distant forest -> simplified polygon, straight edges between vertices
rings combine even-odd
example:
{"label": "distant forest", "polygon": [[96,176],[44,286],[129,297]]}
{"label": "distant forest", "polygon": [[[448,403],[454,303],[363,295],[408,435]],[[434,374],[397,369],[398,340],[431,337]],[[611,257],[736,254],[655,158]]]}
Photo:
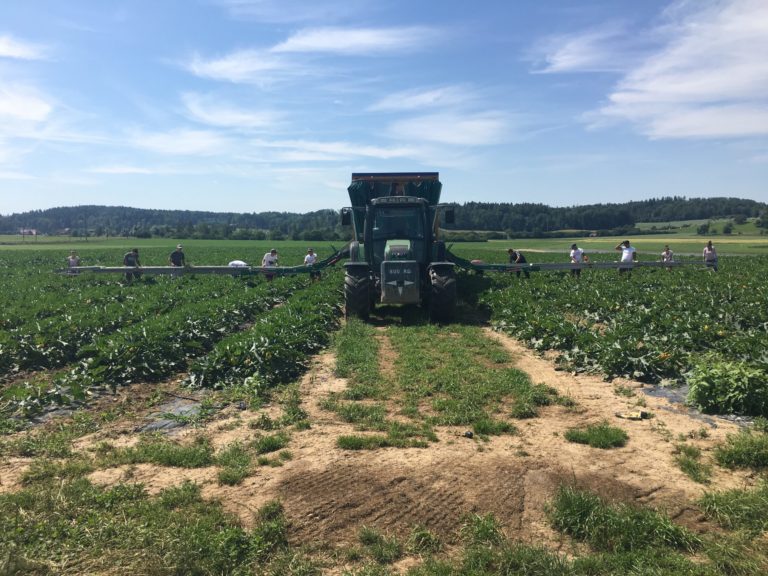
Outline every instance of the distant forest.
{"label": "distant forest", "polygon": [[[328,209],[302,214],[279,212],[245,213],[222,213],[198,211],[160,210],[99,206],[77,206],[40,210],[0,217],[0,234],[20,234],[22,230],[39,234],[68,234],[74,236],[123,236],[145,237],[260,239],[341,240],[351,237],[350,229],[340,227],[340,212]],[[757,225],[768,228],[768,204],[739,198],[702,198],[665,197],[619,204],[600,204],[566,207],[550,207],[543,204],[525,203],[492,203],[472,202],[461,205],[455,204],[455,224],[446,227],[450,239],[459,240],[468,235],[475,239],[493,237],[539,237],[587,235],[593,233],[604,235],[636,234],[654,232],[637,230],[634,225],[639,222],[657,222],[662,230],[670,221],[733,218],[738,222],[748,218],[759,218]]]}

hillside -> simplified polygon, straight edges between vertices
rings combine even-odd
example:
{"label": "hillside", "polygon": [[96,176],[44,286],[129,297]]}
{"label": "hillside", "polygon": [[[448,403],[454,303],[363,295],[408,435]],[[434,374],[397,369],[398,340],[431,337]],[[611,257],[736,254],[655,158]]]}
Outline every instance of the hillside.
{"label": "hillside", "polygon": [[[67,234],[75,236],[115,236],[201,238],[333,240],[346,237],[348,232],[341,228],[338,210],[328,209],[301,214],[280,212],[245,213],[142,209],[126,207],[88,205],[84,206],[64,207],[0,216],[0,234],[18,234],[20,230],[34,231],[38,234]],[[456,222],[447,228],[456,230],[495,231],[521,236],[541,237],[562,230],[592,230],[621,234],[633,229],[638,222],[665,223],[669,221],[761,218],[759,225],[766,221],[768,204],[739,198],[699,198],[667,197],[619,204],[596,204],[566,207],[554,207],[531,203],[487,203],[473,202],[455,205]]]}

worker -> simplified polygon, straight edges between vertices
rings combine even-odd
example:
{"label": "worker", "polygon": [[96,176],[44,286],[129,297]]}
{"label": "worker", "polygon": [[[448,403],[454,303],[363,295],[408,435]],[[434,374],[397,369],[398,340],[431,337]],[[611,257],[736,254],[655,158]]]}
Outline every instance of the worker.
{"label": "worker", "polygon": [[75,250],[69,252],[70,253],[67,259],[67,264],[69,269],[68,273],[73,275],[78,274],[78,270],[74,269],[80,266],[80,259]]}
{"label": "worker", "polygon": [[[620,274],[627,272],[631,275],[631,271],[632,269],[631,264],[637,260],[637,253],[634,247],[630,246],[630,240],[626,240],[614,247],[616,251],[621,251],[622,253],[620,262],[626,266],[620,266],[618,269]],[[625,265],[629,264],[629,266]]]}
{"label": "worker", "polygon": [[581,268],[581,264],[589,261],[589,257],[585,254],[583,249],[578,248],[577,244],[573,243],[571,246],[570,257],[571,263],[576,265],[571,270],[571,275],[576,277],[580,277]]}
{"label": "worker", "polygon": [[674,255],[670,248],[668,244],[666,244],[661,254],[661,261],[665,263],[670,263],[674,261],[673,259]]}
{"label": "worker", "polygon": [[[661,261],[664,263],[670,263],[674,262],[674,255],[670,248],[668,244],[666,244],[661,254]],[[666,268],[669,272],[671,269],[671,267]]]}
{"label": "worker", "polygon": [[[508,251],[510,264],[527,264],[527,261],[524,255],[519,251],[510,248]],[[529,278],[529,272],[526,265],[526,267],[516,269],[515,272],[517,277],[519,278],[521,274],[521,270],[524,273],[526,278]]]}
{"label": "worker", "polygon": [[[317,256],[312,248],[308,248],[307,253],[304,258],[304,266],[313,266],[317,261]],[[311,279],[316,281],[320,279],[321,275],[320,271],[318,270],[311,269],[309,273]]]}
{"label": "worker", "polygon": [[[273,248],[268,252],[264,256],[262,260],[262,267],[278,267],[278,254],[277,250]],[[274,273],[265,273],[265,277],[267,281],[271,281],[274,277]]]}
{"label": "worker", "polygon": [[[141,266],[139,258],[139,252],[138,248],[134,248],[125,254],[123,260],[123,265],[127,267],[132,267],[138,270]],[[126,272],[126,279],[129,283],[134,279],[139,279],[141,276],[141,272],[137,271],[133,271],[131,272]]]}
{"label": "worker", "polygon": [[176,267],[181,267],[186,265],[185,256],[182,245],[178,244],[173,252],[170,253],[169,258],[169,265]]}
{"label": "worker", "polygon": [[706,268],[710,268],[716,272],[718,271],[718,256],[716,250],[713,246],[711,239],[705,247],[703,251],[703,257]]}

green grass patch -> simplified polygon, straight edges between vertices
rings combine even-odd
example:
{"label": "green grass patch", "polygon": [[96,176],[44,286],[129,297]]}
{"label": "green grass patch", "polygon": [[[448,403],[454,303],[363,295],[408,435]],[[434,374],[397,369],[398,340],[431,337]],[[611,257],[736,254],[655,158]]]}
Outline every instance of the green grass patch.
{"label": "green grass patch", "polygon": [[700,500],[700,504],[706,516],[729,530],[743,530],[753,533],[760,533],[768,531],[768,481],[764,480],[757,487],[750,489],[736,489],[705,494]]}
{"label": "green grass patch", "polygon": [[380,370],[380,348],[374,327],[356,318],[350,318],[342,329],[336,333],[335,339],[336,359],[336,375],[349,379],[349,388],[344,392],[344,397],[351,400],[359,400],[369,398],[383,398],[387,396],[384,391],[385,381]]}
{"label": "green grass patch", "polygon": [[286,447],[291,439],[286,433],[280,432],[275,434],[262,436],[253,441],[251,445],[259,455],[266,454],[279,451]]}
{"label": "green grass patch", "polygon": [[420,555],[430,555],[438,553],[444,546],[439,536],[422,525],[413,527],[406,543],[406,547],[409,552]]}
{"label": "green grass patch", "polygon": [[624,504],[608,504],[594,494],[569,487],[561,487],[549,509],[550,520],[554,528],[577,539],[588,543],[596,550],[616,552],[626,552],[634,550],[668,548],[686,551],[694,551],[702,545],[699,538],[685,529],[675,524],[667,517],[651,509],[635,507]]}
{"label": "green grass patch", "polygon": [[728,435],[725,443],[715,448],[714,454],[716,462],[722,466],[729,468],[749,468],[757,470],[768,468],[768,434],[744,430],[737,434]]}
{"label": "green grass patch", "polygon": [[0,494],[0,549],[13,552],[13,560],[17,565],[26,564],[56,565],[56,573],[195,574],[245,574],[260,566],[264,568],[275,555],[287,548],[286,523],[281,506],[271,505],[260,512],[252,532],[244,530],[234,517],[224,512],[219,502],[202,500],[199,486],[187,482],[150,497],[140,484],[119,484],[105,488],[96,487],[86,479],[63,480],[41,477],[31,485],[15,493]]}
{"label": "green grass patch", "polygon": [[36,483],[49,480],[58,480],[79,478],[88,474],[94,470],[94,464],[89,459],[79,458],[72,458],[64,460],[51,460],[44,457],[40,457],[35,459],[30,466],[22,476],[22,484],[27,486]]}
{"label": "green grass patch", "polygon": [[293,457],[292,453],[286,450],[282,450],[275,456],[271,457],[263,455],[257,457],[256,461],[259,466],[280,467],[284,465],[284,463],[292,459]]}
{"label": "green grass patch", "polygon": [[150,463],[162,466],[189,468],[197,468],[213,465],[216,461],[211,444],[208,439],[202,436],[197,436],[190,444],[178,444],[163,438],[152,436],[143,436],[136,446],[109,450],[102,456],[100,466],[114,466],[128,464]]}
{"label": "green grass patch", "polygon": [[510,423],[502,420],[498,420],[483,416],[481,417],[472,424],[474,433],[480,436],[488,436],[508,434],[513,434],[517,432],[517,428]]}
{"label": "green grass patch", "polygon": [[386,435],[343,435],[338,438],[336,443],[339,448],[347,450],[370,450],[387,447],[392,447],[393,445]]}
{"label": "green grass patch", "polygon": [[288,527],[282,504],[276,500],[264,505],[257,513],[258,522],[250,536],[250,546],[252,555],[258,560],[264,561],[272,556],[277,552],[288,548],[287,531]]}
{"label": "green grass patch", "polygon": [[571,429],[567,430],[564,436],[568,441],[581,444],[586,444],[594,448],[607,449],[621,447],[625,446],[628,440],[628,436],[626,432],[620,428],[610,426],[606,421],[596,425],[591,425],[584,429]]}
{"label": "green grass patch", "polygon": [[381,430],[386,427],[386,407],[381,404],[364,404],[356,402],[340,402],[335,404],[334,411],[345,422],[359,425],[362,429]]}
{"label": "green grass patch", "polygon": [[676,447],[676,461],[681,470],[694,481],[703,484],[708,484],[711,480],[712,470],[712,466],[701,462],[701,450],[695,446],[684,444],[678,444]]}
{"label": "green grass patch", "polygon": [[0,414],[0,436],[9,435],[22,431],[28,427],[28,423],[20,419],[9,417],[1,413]]}
{"label": "green grass patch", "polygon": [[76,412],[71,419],[36,430],[30,430],[16,438],[0,441],[0,455],[10,456],[62,458],[71,456],[71,444],[73,440],[96,431],[100,428],[100,424],[92,415],[85,412]]}
{"label": "green grass patch", "polygon": [[[535,391],[527,375],[509,366],[511,360],[501,344],[488,338],[480,329],[472,326],[451,325],[450,330],[430,325],[391,327],[388,332],[397,356],[395,367],[397,387],[404,395],[401,401],[407,414],[418,414],[416,407],[428,402],[433,414],[423,418],[435,425],[462,426],[483,426],[494,420],[493,415],[499,412],[506,401],[524,396],[531,401],[540,399],[540,393]],[[514,427],[503,427],[495,426],[496,431],[512,431]]]}
{"label": "green grass patch", "polygon": [[[452,325],[448,328],[425,324],[415,316],[398,325],[389,325],[385,334],[394,350],[392,368],[383,374],[379,368],[379,332],[370,326],[353,320],[337,336],[337,351],[342,355],[337,370],[354,383],[347,392],[329,396],[322,404],[323,408],[337,413],[343,421],[354,424],[361,430],[387,433],[374,435],[348,435],[339,439],[337,445],[345,449],[358,450],[388,447],[420,447],[437,440],[433,426],[460,426],[472,430],[480,437],[516,433],[515,425],[498,416],[507,411],[509,405],[532,407],[530,416],[535,416],[537,407],[561,402],[556,390],[543,385],[533,385],[525,373],[510,367],[511,359],[502,345],[474,326]],[[396,423],[387,418],[390,410],[403,417]],[[388,399],[395,407],[371,401]]]}
{"label": "green grass patch", "polygon": [[359,533],[359,540],[369,555],[377,562],[381,564],[391,564],[400,559],[403,555],[403,546],[395,537],[382,534],[381,532],[371,527],[363,526]]}
{"label": "green grass patch", "polygon": [[504,536],[501,526],[497,519],[491,514],[482,515],[478,514],[470,514],[464,518],[460,529],[460,533],[463,541],[471,546],[480,545],[497,545],[503,542]]}
{"label": "green grass patch", "polygon": [[283,413],[280,419],[281,426],[288,426],[293,425],[300,429],[304,427],[308,427],[308,413],[302,407],[302,398],[298,386],[294,385],[287,388],[280,398],[280,403],[283,409]]}
{"label": "green grass patch", "polygon": [[216,462],[221,468],[218,473],[218,480],[220,484],[232,485],[236,485],[242,482],[250,473],[252,458],[248,448],[239,442],[234,442],[223,449],[220,453],[216,455]]}

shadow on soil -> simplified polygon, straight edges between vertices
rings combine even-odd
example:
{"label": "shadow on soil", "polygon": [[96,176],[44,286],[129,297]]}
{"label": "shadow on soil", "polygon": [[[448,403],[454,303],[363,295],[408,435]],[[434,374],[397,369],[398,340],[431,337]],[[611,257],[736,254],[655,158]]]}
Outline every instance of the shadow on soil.
{"label": "shadow on soil", "polygon": [[[479,295],[492,287],[492,282],[490,278],[484,275],[475,273],[462,273],[457,279],[458,303],[454,319],[451,323],[479,326],[486,326],[490,323],[491,311],[479,302]],[[426,305],[421,306],[411,305],[376,305],[371,311],[369,322],[376,327],[384,327],[392,325],[411,326],[418,326],[430,324],[429,315]]]}

